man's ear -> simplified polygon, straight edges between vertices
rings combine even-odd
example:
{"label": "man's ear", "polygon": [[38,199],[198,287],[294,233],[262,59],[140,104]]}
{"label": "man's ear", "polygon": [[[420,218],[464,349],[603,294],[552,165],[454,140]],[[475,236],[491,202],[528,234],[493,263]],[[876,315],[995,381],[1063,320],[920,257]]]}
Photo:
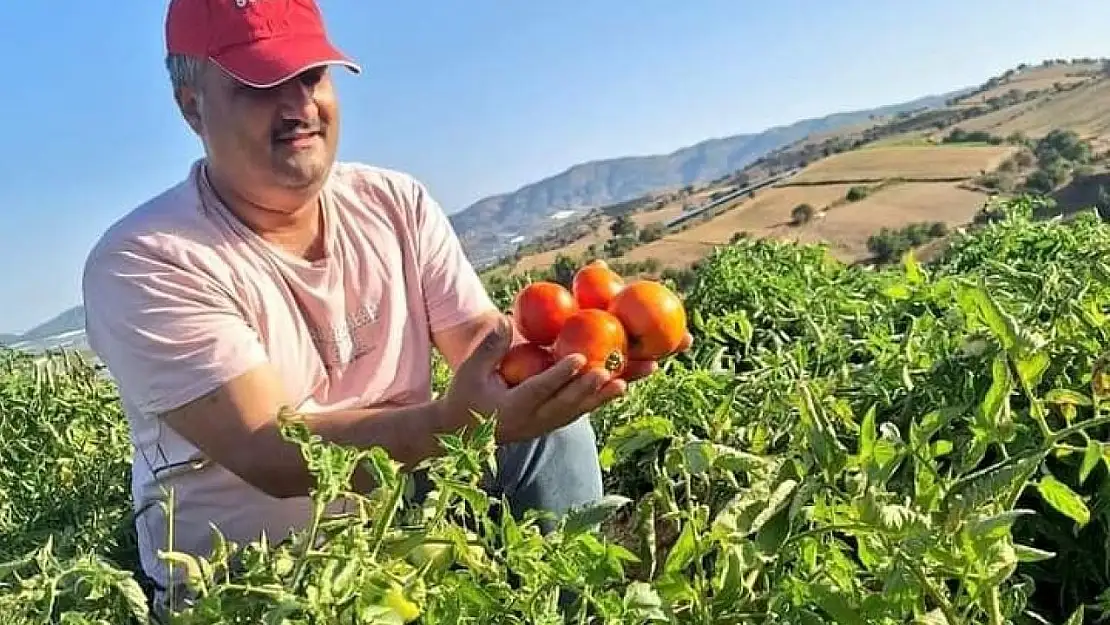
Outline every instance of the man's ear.
{"label": "man's ear", "polygon": [[203,126],[201,112],[202,97],[197,89],[188,87],[181,87],[175,90],[174,96],[180,110],[187,124],[199,135],[201,135]]}

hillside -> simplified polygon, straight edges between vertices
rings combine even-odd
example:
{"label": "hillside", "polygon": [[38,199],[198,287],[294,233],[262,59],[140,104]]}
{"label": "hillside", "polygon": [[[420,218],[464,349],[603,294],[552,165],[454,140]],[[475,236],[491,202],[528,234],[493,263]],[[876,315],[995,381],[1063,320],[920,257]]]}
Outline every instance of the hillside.
{"label": "hillside", "polygon": [[25,347],[35,347],[41,345],[56,345],[58,336],[67,339],[66,343],[75,345],[82,342],[82,337],[71,337],[67,335],[84,330],[84,306],[75,306],[21,334],[0,334],[0,345]]}
{"label": "hillside", "polygon": [[757,134],[744,134],[707,140],[668,154],[617,158],[578,164],[558,174],[525,186],[513,192],[485,198],[451,216],[451,221],[474,264],[481,265],[510,250],[520,237],[529,238],[545,233],[568,211],[578,211],[626,201],[654,191],[708,182],[742,169],[766,154],[809,137],[853,126],[873,124],[879,118],[942,106],[950,97],[967,92],[962,91],[864,110],[841,113],[772,128]]}
{"label": "hillside", "polygon": [[[495,268],[495,272],[557,271],[563,256],[573,265],[600,256],[634,274],[686,270],[715,248],[743,237],[771,237],[779,240],[826,243],[834,257],[845,262],[881,262],[896,257],[909,246],[935,247],[951,232],[979,219],[984,206],[994,197],[1033,191],[1056,199],[1055,215],[1101,203],[1110,214],[1110,176],[1106,157],[1110,144],[1110,77],[1102,60],[1081,59],[1014,68],[939,106],[869,124],[813,136],[772,151],[731,175],[681,193],[648,196],[595,210],[518,249]],[[760,188],[749,186],[773,175],[784,177]]]}

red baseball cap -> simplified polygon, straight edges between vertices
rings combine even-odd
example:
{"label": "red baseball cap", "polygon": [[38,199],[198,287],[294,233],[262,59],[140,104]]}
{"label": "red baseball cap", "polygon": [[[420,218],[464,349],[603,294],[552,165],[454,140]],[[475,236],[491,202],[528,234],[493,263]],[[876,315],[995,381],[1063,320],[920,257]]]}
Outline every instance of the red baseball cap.
{"label": "red baseball cap", "polygon": [[327,36],[320,9],[313,0],[171,0],[166,20],[167,53],[187,55],[210,60],[241,82],[259,88],[272,87],[308,69],[328,64],[341,64],[357,74],[362,69],[332,44]]}

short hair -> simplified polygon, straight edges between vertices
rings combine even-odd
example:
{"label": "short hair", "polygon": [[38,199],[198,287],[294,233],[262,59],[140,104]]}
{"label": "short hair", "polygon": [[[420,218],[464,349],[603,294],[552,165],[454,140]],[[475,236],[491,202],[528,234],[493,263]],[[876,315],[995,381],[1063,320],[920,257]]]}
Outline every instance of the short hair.
{"label": "short hair", "polygon": [[194,88],[198,87],[201,74],[207,62],[205,59],[179,54],[168,54],[165,61],[167,70],[174,89],[185,87]]}

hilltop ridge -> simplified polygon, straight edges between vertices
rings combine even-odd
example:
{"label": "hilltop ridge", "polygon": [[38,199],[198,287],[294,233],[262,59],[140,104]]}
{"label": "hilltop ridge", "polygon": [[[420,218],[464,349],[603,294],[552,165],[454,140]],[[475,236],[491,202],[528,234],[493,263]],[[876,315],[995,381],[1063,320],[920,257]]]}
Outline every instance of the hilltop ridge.
{"label": "hilltop ridge", "polygon": [[742,169],[716,180],[583,211],[546,234],[518,245],[485,271],[487,278],[528,271],[565,276],[571,266],[602,257],[626,274],[679,275],[717,246],[726,245],[740,237],[770,237],[804,243],[825,243],[833,255],[844,262],[883,262],[914,246],[933,251],[953,231],[972,225],[992,198],[1023,193],[1045,194],[1057,202],[1056,215],[1098,204],[1110,215],[1110,62],[1104,59],[1049,59],[1037,65],[1022,64],[952,97],[940,105],[806,137],[761,156]]}

